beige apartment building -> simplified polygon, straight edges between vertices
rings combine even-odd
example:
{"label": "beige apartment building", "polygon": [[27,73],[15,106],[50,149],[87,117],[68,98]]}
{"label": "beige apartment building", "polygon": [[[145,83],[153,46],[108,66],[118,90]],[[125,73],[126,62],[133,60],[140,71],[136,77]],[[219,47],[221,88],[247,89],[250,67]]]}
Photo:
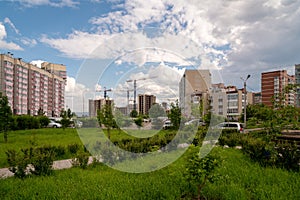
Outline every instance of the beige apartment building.
{"label": "beige apartment building", "polygon": [[209,109],[209,91],[211,87],[211,75],[209,70],[186,70],[181,79],[179,85],[179,101],[182,112],[186,117],[193,117],[192,114],[192,107],[199,105],[200,102],[203,103],[203,112],[207,112],[205,111]]}
{"label": "beige apartment building", "polygon": [[[66,81],[66,66],[59,64],[47,63],[43,63],[41,68],[30,63],[26,62],[19,58],[14,58],[12,54],[8,53],[9,54],[0,54],[0,92],[7,96],[11,107],[14,114],[19,115],[26,114],[33,115],[37,115],[39,109],[43,109],[43,110],[47,116],[59,116],[61,111],[64,107],[64,96]],[[43,67],[43,65],[50,67]]]}

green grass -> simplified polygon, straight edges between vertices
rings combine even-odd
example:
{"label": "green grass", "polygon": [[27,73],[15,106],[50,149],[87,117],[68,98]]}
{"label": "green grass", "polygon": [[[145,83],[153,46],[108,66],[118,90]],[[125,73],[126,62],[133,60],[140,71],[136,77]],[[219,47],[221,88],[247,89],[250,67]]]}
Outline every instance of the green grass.
{"label": "green grass", "polygon": [[[115,170],[103,165],[90,166],[85,170],[78,168],[56,171],[50,176],[42,177],[32,176],[21,180],[16,178],[0,179],[0,195],[1,199],[180,199],[183,193],[188,190],[188,185],[184,181],[184,173],[185,156],[181,156],[177,161],[162,169],[153,172],[137,174],[122,172]],[[300,174],[276,168],[264,168],[253,162],[239,150],[235,149],[225,149],[218,147],[213,149],[212,153],[218,155],[223,161],[221,165],[218,169],[219,179],[214,184],[208,183],[203,190],[203,195],[208,199],[300,199]],[[31,130],[10,132],[7,145],[3,141],[3,134],[0,138],[0,163],[1,167],[7,166],[5,151],[9,149],[14,149],[18,150],[29,147],[33,144],[37,146],[50,145],[59,145],[66,146],[70,144],[76,143],[80,144],[87,141],[103,140],[104,138],[99,129],[82,129],[77,133],[76,129],[40,129],[36,130]],[[149,157],[143,158],[142,166],[155,168],[157,162],[162,163],[167,161],[162,157],[158,156],[154,157],[150,155]],[[111,136],[113,140],[122,139],[132,137],[114,130]],[[118,166],[134,166],[138,161],[127,161],[124,163],[118,164]],[[153,133],[145,132],[136,132],[144,137]],[[160,136],[166,132],[160,132]],[[174,156],[171,152],[171,157]]]}
{"label": "green grass", "polygon": [[[188,185],[185,183],[183,174],[185,161],[184,156],[163,169],[148,173],[136,174],[121,172],[110,168],[104,165],[89,166],[86,170],[75,168],[59,171],[55,171],[53,175],[45,177],[30,177],[23,180],[11,178],[0,180],[0,196],[4,199],[180,199],[182,195],[187,189]],[[218,171],[220,178],[217,182],[208,184],[204,188],[203,195],[208,199],[300,199],[300,177],[299,173],[289,172],[281,169],[263,168],[257,164],[249,160],[240,150],[232,149],[223,149],[219,147],[214,149],[212,153],[218,155],[222,158],[223,162]],[[145,162],[151,162],[151,157],[145,159]]]}
{"label": "green grass", "polygon": [[25,130],[15,131],[9,132],[8,137],[8,142],[4,144],[3,135],[4,134],[0,134],[0,167],[8,167],[6,154],[5,153],[7,150],[12,149],[16,150],[18,153],[22,149],[28,148],[32,146],[40,147],[46,145],[52,145],[56,146],[60,145],[65,146],[75,143],[82,144],[82,143],[77,133],[76,129],[48,129],[41,129]]}

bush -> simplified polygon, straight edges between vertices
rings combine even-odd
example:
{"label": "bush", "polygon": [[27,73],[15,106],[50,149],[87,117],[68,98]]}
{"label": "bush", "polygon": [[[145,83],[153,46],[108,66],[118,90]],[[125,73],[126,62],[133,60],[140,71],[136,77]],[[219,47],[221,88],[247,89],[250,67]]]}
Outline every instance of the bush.
{"label": "bush", "polygon": [[300,169],[300,164],[299,166],[300,160],[300,151],[299,151],[296,143],[289,143],[286,141],[280,141],[276,146],[277,156],[276,164],[280,167],[288,170],[299,171]]}
{"label": "bush", "polygon": [[18,154],[15,150],[8,150],[6,153],[9,166],[10,164],[9,170],[14,173],[15,177],[19,178],[23,178],[27,176],[29,172],[35,175],[47,175],[51,174],[54,157],[54,154],[53,147],[49,146],[44,146],[46,147],[41,147],[33,149],[34,148],[24,149],[21,150],[22,154]]}
{"label": "bush", "polygon": [[28,151],[23,151],[22,149],[23,155],[18,154],[15,150],[8,150],[6,153],[9,166],[10,166],[9,169],[13,174],[14,172],[14,176],[18,178],[24,178],[27,174],[27,167],[30,162],[30,156],[28,155]]}
{"label": "bush", "polygon": [[223,130],[221,135],[218,140],[220,146],[228,145],[230,147],[234,147],[240,145],[242,145],[243,141],[243,137],[244,135],[234,130]]}
{"label": "bush", "polygon": [[83,168],[81,169],[86,169],[88,164],[89,158],[89,154],[86,152],[81,152],[77,154],[75,159],[74,157],[72,160],[72,165],[78,167]]}
{"label": "bush", "polygon": [[49,118],[45,116],[41,116],[39,117],[40,127],[47,127],[50,122]]}
{"label": "bush", "polygon": [[69,144],[68,147],[69,152],[74,155],[77,153],[80,148],[80,145],[76,143],[72,144]]}
{"label": "bush", "polygon": [[54,159],[54,152],[53,148],[46,146],[44,147],[35,149],[33,153],[33,156],[30,161],[34,169],[30,170],[32,174],[39,175],[39,176],[44,175],[49,175],[51,174],[53,170],[52,167]]}

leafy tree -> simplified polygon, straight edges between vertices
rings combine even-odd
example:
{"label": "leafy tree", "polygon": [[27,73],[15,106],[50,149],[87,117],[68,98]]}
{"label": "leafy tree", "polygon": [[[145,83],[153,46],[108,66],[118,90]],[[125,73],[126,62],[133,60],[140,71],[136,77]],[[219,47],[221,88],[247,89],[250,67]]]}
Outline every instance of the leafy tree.
{"label": "leafy tree", "polygon": [[71,124],[71,120],[74,115],[71,111],[70,109],[66,110],[62,109],[60,116],[61,117],[62,117],[61,123],[63,128],[64,129],[70,125]]}
{"label": "leafy tree", "polygon": [[220,163],[219,158],[215,157],[210,154],[202,158],[200,156],[199,148],[197,147],[191,146],[190,151],[187,158],[186,166],[185,177],[188,183],[190,184],[191,188],[195,188],[197,191],[197,199],[200,200],[201,196],[201,191],[208,181],[212,183],[216,180],[217,176],[214,172]]}
{"label": "leafy tree", "polygon": [[106,104],[105,104],[102,109],[98,110],[97,115],[98,122],[100,127],[103,125],[106,127],[108,135],[109,140],[110,138],[110,131],[114,126],[116,124],[114,118],[112,110],[112,105]]}
{"label": "leafy tree", "polygon": [[122,127],[127,127],[131,125],[131,120],[128,116],[122,115],[124,114],[119,111],[119,110],[115,110],[114,113],[114,118],[116,123],[115,127],[116,126],[117,129],[118,127],[119,131],[120,131]]}
{"label": "leafy tree", "polygon": [[130,117],[134,118],[138,116],[138,112],[136,110],[132,110],[130,114]]}
{"label": "leafy tree", "polygon": [[134,120],[135,123],[139,128],[142,127],[143,118],[140,116],[138,118]]}
{"label": "leafy tree", "polygon": [[7,143],[8,137],[8,130],[10,129],[11,125],[12,121],[13,122],[11,106],[10,108],[7,96],[2,96],[2,93],[0,93],[0,132],[1,130],[4,134],[4,139],[5,143]]}
{"label": "leafy tree", "polygon": [[38,111],[38,116],[44,116],[45,114],[45,113],[41,107],[40,107]]}
{"label": "leafy tree", "polygon": [[47,126],[50,122],[49,118],[46,116],[40,116],[39,118],[40,126],[43,127],[47,127]]}
{"label": "leafy tree", "polygon": [[174,130],[175,129],[179,129],[181,120],[181,108],[179,107],[179,103],[177,99],[174,105],[174,103],[171,103],[171,107],[170,112],[168,116],[170,119],[173,125]]}
{"label": "leafy tree", "polygon": [[151,118],[166,117],[166,113],[164,109],[161,105],[157,104],[155,104],[152,106],[151,107],[149,111],[149,117]]}

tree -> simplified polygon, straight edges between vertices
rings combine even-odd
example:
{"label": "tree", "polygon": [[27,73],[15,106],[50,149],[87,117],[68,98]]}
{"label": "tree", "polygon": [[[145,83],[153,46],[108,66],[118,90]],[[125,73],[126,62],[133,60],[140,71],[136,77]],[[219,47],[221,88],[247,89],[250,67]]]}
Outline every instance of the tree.
{"label": "tree", "polygon": [[3,131],[4,135],[4,139],[5,143],[7,143],[8,137],[8,131],[10,128],[12,121],[13,120],[11,106],[10,108],[7,96],[2,96],[2,93],[0,93],[0,131]]}
{"label": "tree", "polygon": [[191,146],[189,152],[187,159],[186,166],[185,177],[188,182],[192,188],[195,187],[197,191],[197,199],[200,200],[201,195],[201,191],[208,181],[209,182],[213,183],[217,177],[218,176],[214,172],[216,168],[220,163],[219,158],[215,157],[210,154],[202,158],[201,158],[200,154],[199,149],[198,147]]}
{"label": "tree", "polygon": [[61,123],[63,128],[64,129],[70,125],[71,124],[71,120],[74,115],[74,112],[73,114],[69,108],[67,111],[63,109],[62,110],[60,116],[61,117],[62,117]]}
{"label": "tree", "polygon": [[44,116],[45,114],[45,113],[41,107],[40,107],[38,111],[38,116]]}
{"label": "tree", "polygon": [[151,118],[166,117],[166,113],[164,109],[161,105],[157,104],[154,104],[149,110],[149,117]]}
{"label": "tree", "polygon": [[106,127],[108,135],[109,140],[110,138],[110,131],[116,123],[115,122],[112,110],[112,105],[106,104],[105,104],[102,109],[98,110],[97,113],[97,117],[100,128],[103,124]]}
{"label": "tree", "polygon": [[138,112],[136,110],[132,110],[130,114],[130,117],[134,118],[138,116]]}
{"label": "tree", "polygon": [[175,129],[179,129],[181,120],[181,108],[179,107],[179,103],[177,99],[175,103],[175,105],[172,101],[171,106],[170,112],[168,116],[170,119],[173,125],[174,130]]}

